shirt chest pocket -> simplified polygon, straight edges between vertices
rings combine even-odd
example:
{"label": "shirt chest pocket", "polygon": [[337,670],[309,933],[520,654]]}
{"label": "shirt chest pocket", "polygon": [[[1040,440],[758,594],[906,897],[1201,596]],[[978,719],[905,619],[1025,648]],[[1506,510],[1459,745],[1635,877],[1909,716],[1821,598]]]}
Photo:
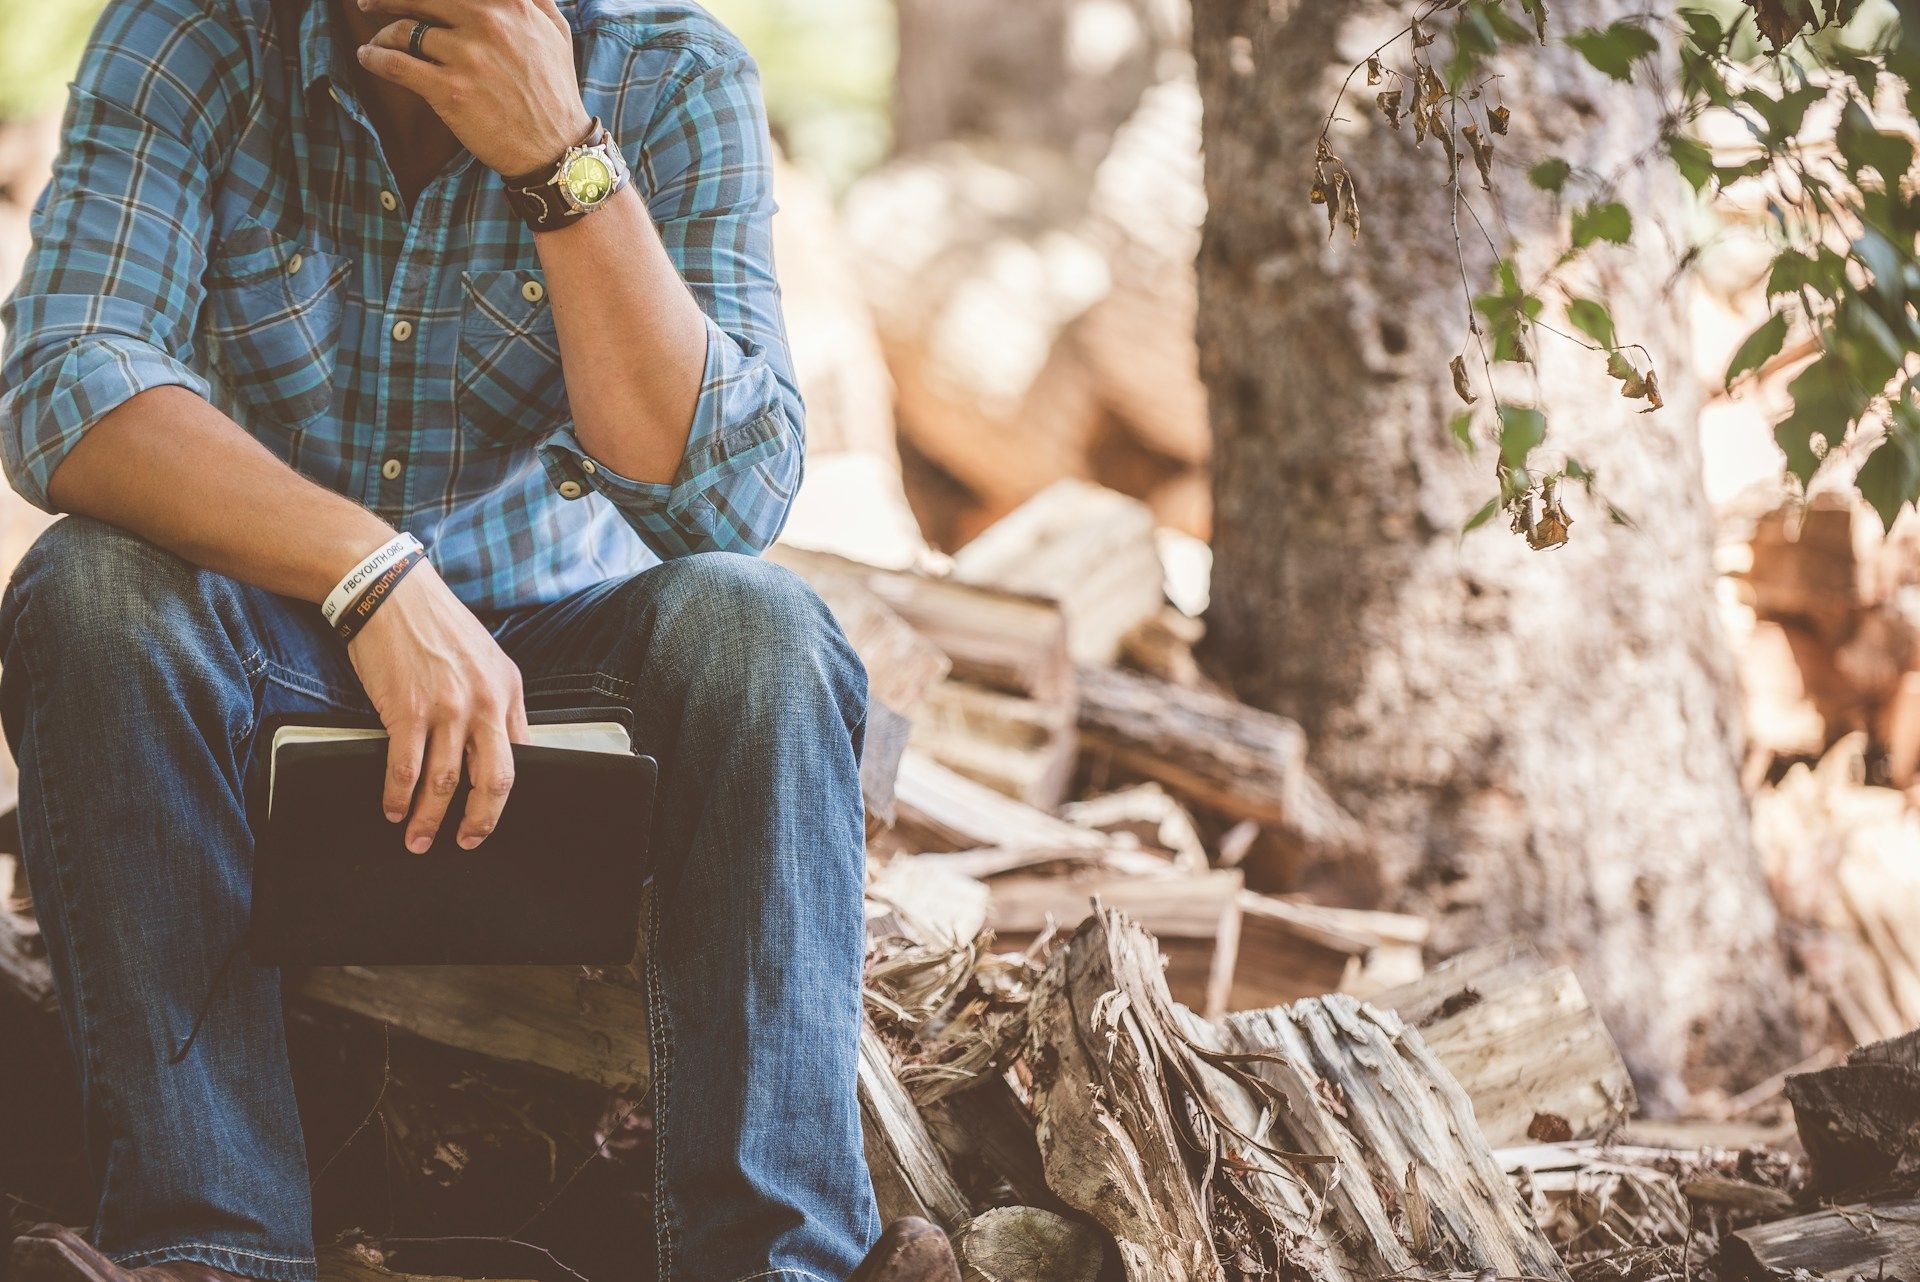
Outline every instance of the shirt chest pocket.
{"label": "shirt chest pocket", "polygon": [[350,266],[342,259],[276,236],[263,227],[245,225],[227,238],[206,274],[206,332],[214,365],[248,418],[248,426],[271,426],[295,432],[328,413],[333,405],[336,362],[343,310],[342,285]]}
{"label": "shirt chest pocket", "polygon": [[539,440],[563,424],[569,412],[554,321],[540,274],[524,270],[463,272],[463,304],[454,399],[462,430],[477,443],[511,447]]}

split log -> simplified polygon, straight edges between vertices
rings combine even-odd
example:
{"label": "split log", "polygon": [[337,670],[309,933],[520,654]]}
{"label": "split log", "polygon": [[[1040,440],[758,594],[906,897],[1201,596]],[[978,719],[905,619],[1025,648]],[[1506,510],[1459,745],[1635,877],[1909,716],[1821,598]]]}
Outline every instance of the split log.
{"label": "split log", "polygon": [[1297,723],[1203,690],[1179,687],[1141,674],[1082,667],[1079,673],[1079,725],[1085,751],[1123,771],[1159,782],[1193,806],[1234,819],[1249,819],[1270,827],[1291,844],[1329,854],[1359,850],[1364,839],[1357,824],[1326,792],[1306,767],[1306,738]]}
{"label": "split log", "polygon": [[1191,814],[1184,806],[1158,785],[1146,782],[1063,805],[1058,812],[1063,819],[1082,827],[1109,834],[1130,836],[1145,847],[1166,852],[1174,868],[1185,873],[1204,873],[1209,865],[1205,846]]}
{"label": "split log", "polygon": [[1000,947],[1021,948],[1052,924],[1067,932],[1077,928],[1096,902],[1124,914],[1153,935],[1167,963],[1166,983],[1174,998],[1210,1019],[1225,1013],[1236,970],[1241,926],[1241,877],[1237,871],[1223,870],[1200,875],[1147,878],[1105,875],[1009,876],[988,882],[991,899],[988,922]]}
{"label": "split log", "polygon": [[1782,504],[1759,519],[1751,539],[1751,566],[1739,576],[1757,613],[1763,618],[1801,620],[1831,647],[1837,647],[1853,631],[1854,615],[1864,596],[1862,544],[1870,535],[1851,495],[1828,492],[1813,496],[1805,503]]}
{"label": "split log", "polygon": [[897,784],[897,822],[888,840],[903,849],[926,851],[965,851],[985,847],[1043,851],[1098,850],[1115,845],[1113,839],[1066,822],[1010,798],[939,763],[912,748],[903,757]]}
{"label": "split log", "polygon": [[1047,1186],[1044,1167],[1035,1137],[1034,1121],[1004,1073],[922,1106],[922,1114],[950,1169],[966,1190],[980,1192],[973,1200],[978,1204],[1005,1202],[1007,1193],[1020,1203],[1054,1209],[1065,1209]]}
{"label": "split log", "polygon": [[1235,1084],[1207,1064],[1209,1052],[1168,994],[1153,940],[1122,915],[1102,909],[1055,955],[1033,995],[1025,1060],[1031,1072],[1036,1131],[1050,1186],[1065,1203],[1095,1220],[1113,1236],[1126,1282],[1225,1282],[1226,1274],[1216,1250],[1247,1253],[1239,1273],[1262,1273],[1282,1264],[1301,1282],[1330,1282],[1352,1275],[1332,1228],[1319,1222],[1294,1179],[1257,1173],[1255,1163],[1269,1164],[1235,1119],[1261,1111],[1250,1099],[1229,1100]]}
{"label": "split log", "polygon": [[1399,1275],[1413,1269],[1491,1270],[1502,1276],[1565,1279],[1565,1267],[1518,1197],[1475,1122],[1473,1102],[1417,1032],[1394,1014],[1337,994],[1269,1010],[1234,1014],[1223,1021],[1224,1044],[1231,1052],[1260,1056],[1247,1067],[1286,1099],[1288,1106],[1276,1114],[1274,1132],[1281,1145],[1333,1157],[1333,1174],[1323,1185],[1333,1229],[1357,1258],[1361,1276]]}
{"label": "split log", "polygon": [[1336,991],[1365,992],[1415,978],[1421,973],[1421,952],[1430,928],[1425,919],[1403,914],[1323,907],[1245,891],[1240,895],[1241,921],[1239,957],[1228,999],[1228,1010],[1255,1010]]}
{"label": "split log", "polygon": [[1109,664],[1118,656],[1123,638],[1162,608],[1164,575],[1155,540],[1155,523],[1151,511],[1137,500],[1087,482],[1063,479],[1045,488],[959,550],[954,559],[954,578],[966,582],[1058,600],[1067,620],[1069,653],[1077,663]]}
{"label": "split log", "polygon": [[866,1153],[883,1221],[909,1215],[920,1216],[952,1232],[968,1219],[970,1211],[915,1105],[897,1079],[892,1055],[870,1024],[863,1029],[860,1048],[859,1080]]}
{"label": "split log", "polygon": [[843,224],[851,241],[864,249],[855,259],[856,277],[874,313],[895,384],[898,430],[917,450],[974,491],[988,508],[1005,512],[1063,476],[1086,475],[1088,447],[1104,417],[1091,377],[1062,340],[1067,325],[1107,288],[1107,267],[1099,252],[1073,231],[1085,208],[1090,176],[1061,164],[1059,154],[1045,147],[955,141],[891,162],[856,181],[842,202]]}
{"label": "split log", "polygon": [[287,985],[306,999],[384,1023],[434,1042],[509,1062],[533,1065],[610,1088],[639,1094],[649,1082],[646,1000],[636,981],[620,972],[572,967],[421,967],[314,967]]}
{"label": "split log", "polygon": [[1787,1076],[1785,1089],[1811,1169],[1811,1186],[1824,1196],[1865,1191],[1878,1195],[1888,1191],[1910,1192],[1920,1186],[1920,1031],[1854,1050],[1841,1066]]}
{"label": "split log", "polygon": [[[1546,1236],[1564,1251],[1589,1251],[1607,1243],[1682,1242],[1687,1238],[1692,1218],[1689,1202],[1670,1170],[1699,1163],[1701,1151],[1609,1144],[1539,1143],[1495,1152]],[[1776,1190],[1750,1184],[1760,1192],[1791,1202]]]}
{"label": "split log", "polygon": [[848,574],[870,590],[950,660],[953,678],[1051,703],[1073,700],[1074,674],[1066,647],[1066,621],[1057,603],[1028,595],[874,567],[831,554],[775,545],[768,557],[812,581],[826,574]]}
{"label": "split log", "polygon": [[787,319],[795,377],[807,409],[806,445],[810,472],[821,456],[860,452],[892,464],[895,487],[899,479],[893,407],[893,388],[871,310],[855,285],[854,255],[842,232],[831,194],[808,173],[779,158],[774,171],[780,206],[772,221],[774,254],[779,262],[783,313]]}
{"label": "split log", "polygon": [[950,679],[930,688],[915,719],[911,743],[936,761],[1003,794],[1040,809],[1051,810],[1064,801],[1078,755],[1074,708],[1066,702],[1049,703]]}
{"label": "split log", "polygon": [[1147,90],[1095,173],[1086,233],[1103,248],[1110,266],[1111,288],[1076,321],[1070,337],[1094,376],[1101,400],[1144,445],[1185,464],[1205,464],[1211,440],[1194,332],[1198,301],[1195,265],[1206,204],[1201,169],[1201,109],[1190,64]]}
{"label": "split log", "polygon": [[972,1220],[954,1236],[953,1244],[961,1265],[964,1282],[1094,1282],[1104,1261],[1105,1245],[1097,1230],[1044,1209],[1028,1206],[995,1207]]}
{"label": "split log", "polygon": [[1789,1277],[1851,1282],[1861,1279],[1909,1279],[1920,1277],[1920,1200],[1837,1207],[1739,1230],[1722,1241],[1728,1275],[1763,1282]]}
{"label": "split log", "polygon": [[1478,1121],[1492,1143],[1505,1146],[1531,1138],[1574,1138],[1593,1135],[1632,1110],[1635,1098],[1631,1080],[1610,1035],[1569,969],[1548,967],[1529,943],[1512,939],[1461,955],[1412,983],[1373,995],[1372,1003],[1395,1011],[1413,1027],[1471,1098]]}

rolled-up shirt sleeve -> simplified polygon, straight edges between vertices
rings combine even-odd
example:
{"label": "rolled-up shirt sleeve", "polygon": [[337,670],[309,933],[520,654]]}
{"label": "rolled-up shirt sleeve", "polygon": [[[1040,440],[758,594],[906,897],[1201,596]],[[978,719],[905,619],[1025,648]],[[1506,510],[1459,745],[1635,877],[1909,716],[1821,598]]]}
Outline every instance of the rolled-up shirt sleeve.
{"label": "rolled-up shirt sleeve", "polygon": [[779,535],[801,479],[804,450],[804,410],[791,367],[774,268],[771,229],[773,210],[771,153],[756,67],[746,55],[741,53],[691,74],[657,114],[642,141],[622,140],[665,247],[707,319],[705,367],[686,450],[672,482],[650,483],[619,476],[588,456],[569,427],[544,441],[545,464],[563,495],[596,491],[612,502],[649,547],[665,560],[707,550],[759,553]]}
{"label": "rolled-up shirt sleeve", "polygon": [[13,488],[34,505],[52,511],[48,482],[71,449],[102,417],[141,391],[176,384],[206,397],[208,384],[189,364],[212,225],[209,176],[221,137],[230,133],[231,59],[244,58],[233,32],[196,0],[113,0],[103,13],[73,87],[52,181],[33,213],[33,243],[19,283],[0,311],[0,461]]}

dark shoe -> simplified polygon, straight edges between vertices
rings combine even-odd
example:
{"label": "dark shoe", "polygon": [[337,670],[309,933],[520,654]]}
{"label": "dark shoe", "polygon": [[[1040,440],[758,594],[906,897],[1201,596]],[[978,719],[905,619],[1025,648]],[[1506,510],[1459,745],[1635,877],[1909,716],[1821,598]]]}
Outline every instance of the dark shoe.
{"label": "dark shoe", "polygon": [[55,1224],[41,1224],[14,1240],[10,1258],[10,1276],[13,1282],[242,1282],[237,1276],[195,1262],[173,1261],[130,1270],[114,1263],[69,1229]]}
{"label": "dark shoe", "polygon": [[906,1217],[890,1223],[849,1282],[960,1282],[960,1272],[947,1236],[932,1223],[918,1217]]}

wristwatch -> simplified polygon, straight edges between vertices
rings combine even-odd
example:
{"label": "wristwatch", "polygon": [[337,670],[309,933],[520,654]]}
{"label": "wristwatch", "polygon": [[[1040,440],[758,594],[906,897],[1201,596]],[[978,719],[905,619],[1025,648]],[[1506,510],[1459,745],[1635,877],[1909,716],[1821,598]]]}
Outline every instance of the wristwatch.
{"label": "wristwatch", "polygon": [[630,171],[618,146],[599,118],[595,116],[585,142],[569,148],[556,163],[519,177],[503,177],[508,203],[535,232],[548,231],[572,224],[603,205],[630,180]]}

